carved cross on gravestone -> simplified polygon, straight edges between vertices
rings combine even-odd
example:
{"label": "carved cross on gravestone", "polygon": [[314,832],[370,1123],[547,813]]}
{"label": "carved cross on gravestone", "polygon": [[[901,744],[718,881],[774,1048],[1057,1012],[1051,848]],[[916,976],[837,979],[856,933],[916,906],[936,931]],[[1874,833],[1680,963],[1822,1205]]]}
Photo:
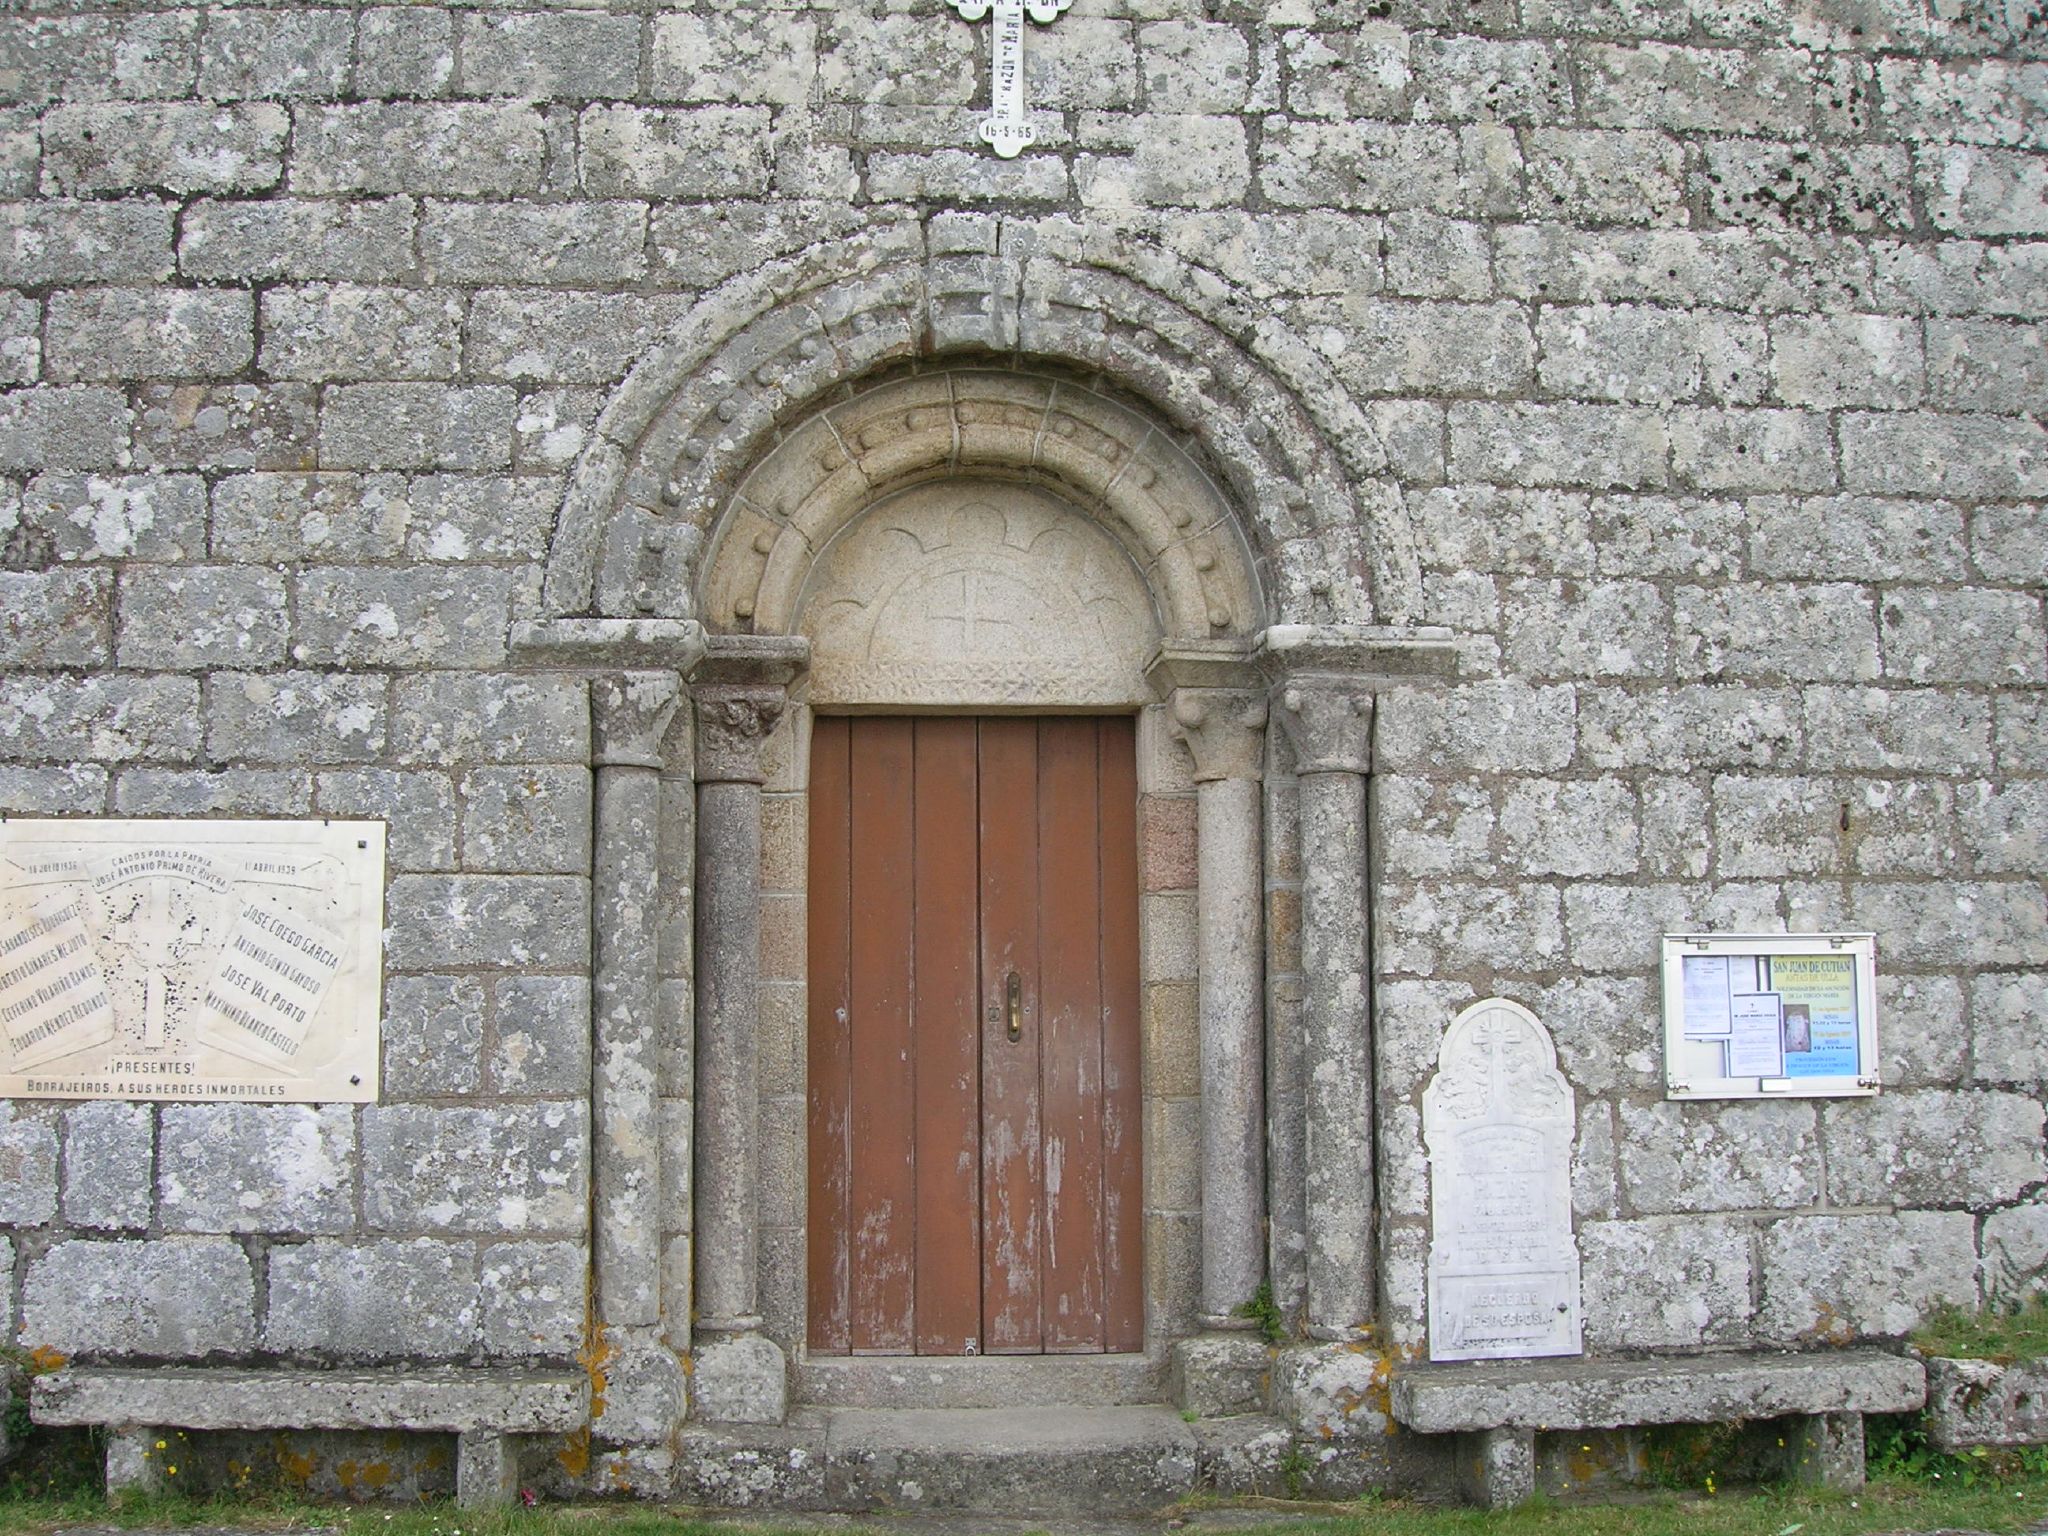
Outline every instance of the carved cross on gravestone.
{"label": "carved cross on gravestone", "polygon": [[1023,44],[1025,15],[1044,26],[1053,23],[1071,4],[1073,0],[947,0],[965,21],[976,22],[994,11],[992,115],[980,125],[980,134],[1002,158],[1013,158],[1034,141],[1035,135],[1026,115],[1023,88]]}

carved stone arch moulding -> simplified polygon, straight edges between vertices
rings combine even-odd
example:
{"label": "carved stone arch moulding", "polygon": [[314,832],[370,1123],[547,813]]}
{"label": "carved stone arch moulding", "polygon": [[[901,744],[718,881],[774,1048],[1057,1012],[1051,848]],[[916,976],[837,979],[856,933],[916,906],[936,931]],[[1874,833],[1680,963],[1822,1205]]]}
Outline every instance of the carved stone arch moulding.
{"label": "carved stone arch moulding", "polygon": [[[1040,392],[1061,376],[1089,381],[1056,385],[1116,408],[1100,415],[1116,445],[1092,445],[1078,418],[1050,395],[1010,405],[1076,421],[1070,439],[1040,444],[1044,463],[1011,446],[998,461],[1013,473],[1050,476],[1091,512],[1139,528],[1104,499],[1148,490],[1115,477],[1115,452],[1149,455],[1155,473],[1200,461],[1236,509],[1258,601],[1242,608],[1225,592],[1226,623],[1410,623],[1421,616],[1419,569],[1406,511],[1371,422],[1314,350],[1222,279],[1136,240],[1105,249],[1054,220],[1013,238],[1001,221],[962,216],[928,225],[906,217],[736,277],[703,299],[620,386],[576,468],[558,520],[544,591],[550,614],[715,618],[695,601],[740,600],[704,579],[714,523],[747,484],[747,507],[775,520],[760,474],[786,437],[813,431],[871,392],[859,384],[906,370],[1015,379]],[[843,473],[872,500],[877,473],[907,484],[920,473],[954,472],[945,455],[918,471],[898,461],[930,453],[936,438],[975,425],[973,452],[994,452],[994,423],[963,423],[931,401],[905,402],[894,426],[872,420],[873,443],[842,440]],[[1220,632],[1205,616],[1218,582],[1193,567],[1204,525],[1162,544],[1130,546],[1151,579],[1174,584],[1168,626],[1176,635]],[[762,574],[762,602],[774,595],[781,568]],[[1150,434],[1135,444],[1122,428],[1135,417]],[[767,628],[766,617],[734,615],[742,627]]]}

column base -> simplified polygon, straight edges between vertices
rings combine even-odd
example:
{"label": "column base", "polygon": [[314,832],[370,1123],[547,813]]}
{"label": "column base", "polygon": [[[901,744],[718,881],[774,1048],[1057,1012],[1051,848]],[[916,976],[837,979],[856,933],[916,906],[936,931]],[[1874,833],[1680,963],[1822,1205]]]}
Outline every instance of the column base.
{"label": "column base", "polygon": [[1528,1501],[1535,1493],[1535,1431],[1525,1428],[1503,1427],[1459,1435],[1458,1464],[1461,1483],[1468,1501],[1491,1510],[1507,1509]]}
{"label": "column base", "polygon": [[1267,1412],[1274,1350],[1255,1332],[1233,1330],[1208,1332],[1174,1343],[1169,1361],[1169,1398],[1177,1408],[1206,1418]]}
{"label": "column base", "polygon": [[1393,1361],[1386,1353],[1362,1344],[1312,1343],[1282,1349],[1273,1364],[1273,1410],[1297,1432],[1323,1443],[1382,1439],[1395,1432],[1390,1394]]}
{"label": "column base", "polygon": [[603,1446],[666,1444],[683,1422],[689,1409],[692,1385],[682,1361],[653,1328],[609,1328],[605,1334],[606,1353],[601,1366],[604,1377],[602,1405],[591,1426],[594,1439]]}
{"label": "column base", "polygon": [[707,1335],[700,1326],[692,1358],[691,1386],[695,1419],[701,1422],[736,1424],[780,1424],[786,1419],[788,1399],[787,1366],[782,1350],[771,1340],[756,1332]]}

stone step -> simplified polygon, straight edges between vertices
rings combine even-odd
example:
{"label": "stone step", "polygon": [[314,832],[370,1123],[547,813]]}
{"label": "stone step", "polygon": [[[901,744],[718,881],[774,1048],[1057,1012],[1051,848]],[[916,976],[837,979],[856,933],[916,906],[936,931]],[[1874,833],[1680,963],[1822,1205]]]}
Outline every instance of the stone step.
{"label": "stone step", "polygon": [[1158,1405],[1164,1398],[1164,1369],[1157,1359],[1137,1354],[1115,1355],[948,1358],[864,1357],[812,1358],[797,1366],[796,1399],[819,1407],[888,1409],[941,1408],[974,1409],[1077,1406],[1092,1407]]}
{"label": "stone step", "polygon": [[691,1503],[842,1511],[945,1510],[971,1513],[1055,1515],[1153,1512],[1203,1487],[1252,1492],[1268,1483],[1289,1441],[1280,1421],[1253,1416],[1188,1424],[1172,1409],[1155,1404],[967,1409],[801,1409],[783,1427],[694,1426],[683,1435],[676,1496]]}

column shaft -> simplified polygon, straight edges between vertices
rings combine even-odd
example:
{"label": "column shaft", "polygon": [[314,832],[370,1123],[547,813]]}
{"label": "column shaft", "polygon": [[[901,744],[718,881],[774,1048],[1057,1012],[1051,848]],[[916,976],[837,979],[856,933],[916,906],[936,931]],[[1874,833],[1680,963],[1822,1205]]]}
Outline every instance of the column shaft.
{"label": "column shaft", "polygon": [[1376,1269],[1374,1158],[1376,1123],[1368,995],[1364,777],[1355,771],[1304,772],[1300,778],[1300,831],[1303,851],[1302,940],[1305,993],[1303,1009],[1307,1135],[1308,1321],[1313,1333],[1339,1338],[1372,1319]]}
{"label": "column shaft", "polygon": [[700,1326],[728,1329],[758,1327],[756,1273],[758,1154],[756,1135],[759,923],[760,917],[760,785],[752,782],[705,782],[699,786],[697,837],[697,1093],[695,1101],[695,1240]]}
{"label": "column shaft", "polygon": [[1202,1311],[1209,1321],[1225,1320],[1251,1299],[1265,1275],[1265,1190],[1263,1060],[1263,927],[1260,782],[1254,777],[1208,779],[1198,784],[1198,948],[1203,1147]]}

